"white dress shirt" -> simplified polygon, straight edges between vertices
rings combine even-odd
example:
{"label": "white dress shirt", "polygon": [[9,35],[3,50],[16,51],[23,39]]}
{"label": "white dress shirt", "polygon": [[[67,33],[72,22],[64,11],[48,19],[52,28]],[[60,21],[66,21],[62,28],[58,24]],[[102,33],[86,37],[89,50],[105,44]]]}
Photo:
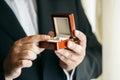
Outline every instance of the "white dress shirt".
{"label": "white dress shirt", "polygon": [[[13,11],[14,13],[21,25],[27,35],[28,36],[38,34],[38,30],[37,19],[37,12],[36,1],[34,0],[5,0],[6,2]],[[69,73],[64,69],[62,70],[65,72],[67,79],[68,80],[72,80],[74,71],[75,71],[75,68],[72,72],[70,76]]]}
{"label": "white dress shirt", "polygon": [[13,11],[21,25],[28,36],[31,35],[33,35],[38,34],[38,30],[37,19],[37,15],[36,14],[37,10],[36,7],[37,9],[36,5],[35,0],[5,0],[10,7]]}

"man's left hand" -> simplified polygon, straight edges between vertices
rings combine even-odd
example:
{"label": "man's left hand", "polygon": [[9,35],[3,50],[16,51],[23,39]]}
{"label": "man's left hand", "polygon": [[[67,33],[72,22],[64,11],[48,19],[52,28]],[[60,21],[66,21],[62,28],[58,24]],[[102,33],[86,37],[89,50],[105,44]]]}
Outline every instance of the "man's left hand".
{"label": "man's left hand", "polygon": [[55,51],[56,55],[59,57],[60,61],[60,66],[69,72],[70,72],[80,64],[83,60],[85,56],[86,50],[85,52],[86,48],[86,36],[81,32],[77,30],[75,30],[75,36],[79,39],[78,42],[79,43],[71,42],[73,41],[68,41],[67,47],[69,48],[67,49],[62,49]]}

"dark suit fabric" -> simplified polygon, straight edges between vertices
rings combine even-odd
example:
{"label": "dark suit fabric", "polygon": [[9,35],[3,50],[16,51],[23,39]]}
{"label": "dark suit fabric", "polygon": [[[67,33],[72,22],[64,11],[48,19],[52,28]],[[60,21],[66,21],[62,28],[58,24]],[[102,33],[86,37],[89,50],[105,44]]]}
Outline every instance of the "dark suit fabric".
{"label": "dark suit fabric", "polygon": [[[74,13],[75,16],[76,28],[77,29],[83,32],[87,37],[87,43],[86,56],[82,63],[77,66],[73,77],[73,80],[89,80],[92,78],[98,77],[101,73],[102,69],[101,68],[101,55],[102,57],[101,50],[101,46],[98,42],[96,38],[92,32],[91,27],[84,13],[84,11],[81,5],[81,4],[80,0],[41,0],[37,0],[38,16],[39,33],[42,34],[47,34],[49,30],[50,31],[54,29],[52,27],[51,15],[57,13]],[[1,35],[0,42],[0,80],[4,80],[3,71],[3,62],[5,58],[9,52],[12,46],[15,41],[26,36],[26,35],[17,19],[12,11],[4,1],[5,0],[0,0],[0,37]],[[45,50],[45,51],[41,53],[35,61],[33,61],[33,66],[30,68],[26,68],[22,70],[22,74],[17,78],[14,80],[66,80],[66,76],[62,69],[59,65],[59,60],[55,54],[54,55],[54,51],[49,50]]]}

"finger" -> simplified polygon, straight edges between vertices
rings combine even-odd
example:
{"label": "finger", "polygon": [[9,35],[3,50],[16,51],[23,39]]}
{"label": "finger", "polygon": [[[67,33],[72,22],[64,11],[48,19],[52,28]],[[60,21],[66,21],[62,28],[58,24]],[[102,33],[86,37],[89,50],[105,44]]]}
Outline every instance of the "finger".
{"label": "finger", "polygon": [[45,41],[50,39],[50,36],[46,35],[32,35],[34,36],[29,36],[21,39],[16,42],[23,44],[28,43],[32,43],[41,41]]}
{"label": "finger", "polygon": [[76,61],[79,57],[81,55],[74,53],[76,52],[70,51],[72,50],[63,49],[61,50],[55,51],[58,53],[56,54],[61,54],[63,56],[67,59],[69,59],[73,61]]}
{"label": "finger", "polygon": [[82,46],[75,43],[71,41],[69,41],[67,45],[68,48],[76,53],[80,54],[82,50]]}
{"label": "finger", "polygon": [[17,68],[27,68],[32,66],[32,61],[30,60],[19,60],[17,63],[16,69]]}
{"label": "finger", "polygon": [[40,49],[40,53],[44,51],[46,49],[44,48],[38,48]]}
{"label": "finger", "polygon": [[81,32],[77,30],[75,30],[75,36],[80,40],[80,44],[83,46],[87,45],[86,44],[86,38],[85,34],[84,34]]}
{"label": "finger", "polygon": [[52,37],[56,36],[55,35],[53,31],[49,31],[48,34],[49,35]]}
{"label": "finger", "polygon": [[18,59],[21,60],[35,60],[37,57],[36,53],[32,52],[34,51],[26,50],[25,50],[21,51],[22,52],[18,55]]}
{"label": "finger", "polygon": [[58,52],[55,52],[59,59],[65,63],[65,64],[70,65],[73,61],[72,60],[67,58]]}
{"label": "finger", "polygon": [[[12,74],[12,78],[14,79],[20,76],[22,69],[20,68],[14,68]],[[8,80],[10,79],[5,79]],[[12,80],[11,78],[10,80]]]}
{"label": "finger", "polygon": [[33,43],[28,43],[30,44],[25,44],[21,47],[21,51],[24,50],[30,50],[37,54],[38,54],[43,50],[41,49]]}
{"label": "finger", "polygon": [[71,72],[71,69],[72,71],[75,67],[74,63],[73,62],[69,63],[73,65],[71,66],[70,66],[62,61],[60,61],[60,66],[69,72]]}

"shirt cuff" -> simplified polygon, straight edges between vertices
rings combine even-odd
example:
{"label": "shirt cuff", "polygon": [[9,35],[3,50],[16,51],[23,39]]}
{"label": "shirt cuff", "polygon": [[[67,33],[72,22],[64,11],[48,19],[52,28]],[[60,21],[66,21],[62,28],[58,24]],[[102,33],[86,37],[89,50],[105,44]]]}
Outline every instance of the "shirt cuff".
{"label": "shirt cuff", "polygon": [[68,80],[73,80],[73,75],[75,71],[75,69],[72,70],[71,74],[70,74],[64,69],[62,70],[65,72],[67,79]]}

